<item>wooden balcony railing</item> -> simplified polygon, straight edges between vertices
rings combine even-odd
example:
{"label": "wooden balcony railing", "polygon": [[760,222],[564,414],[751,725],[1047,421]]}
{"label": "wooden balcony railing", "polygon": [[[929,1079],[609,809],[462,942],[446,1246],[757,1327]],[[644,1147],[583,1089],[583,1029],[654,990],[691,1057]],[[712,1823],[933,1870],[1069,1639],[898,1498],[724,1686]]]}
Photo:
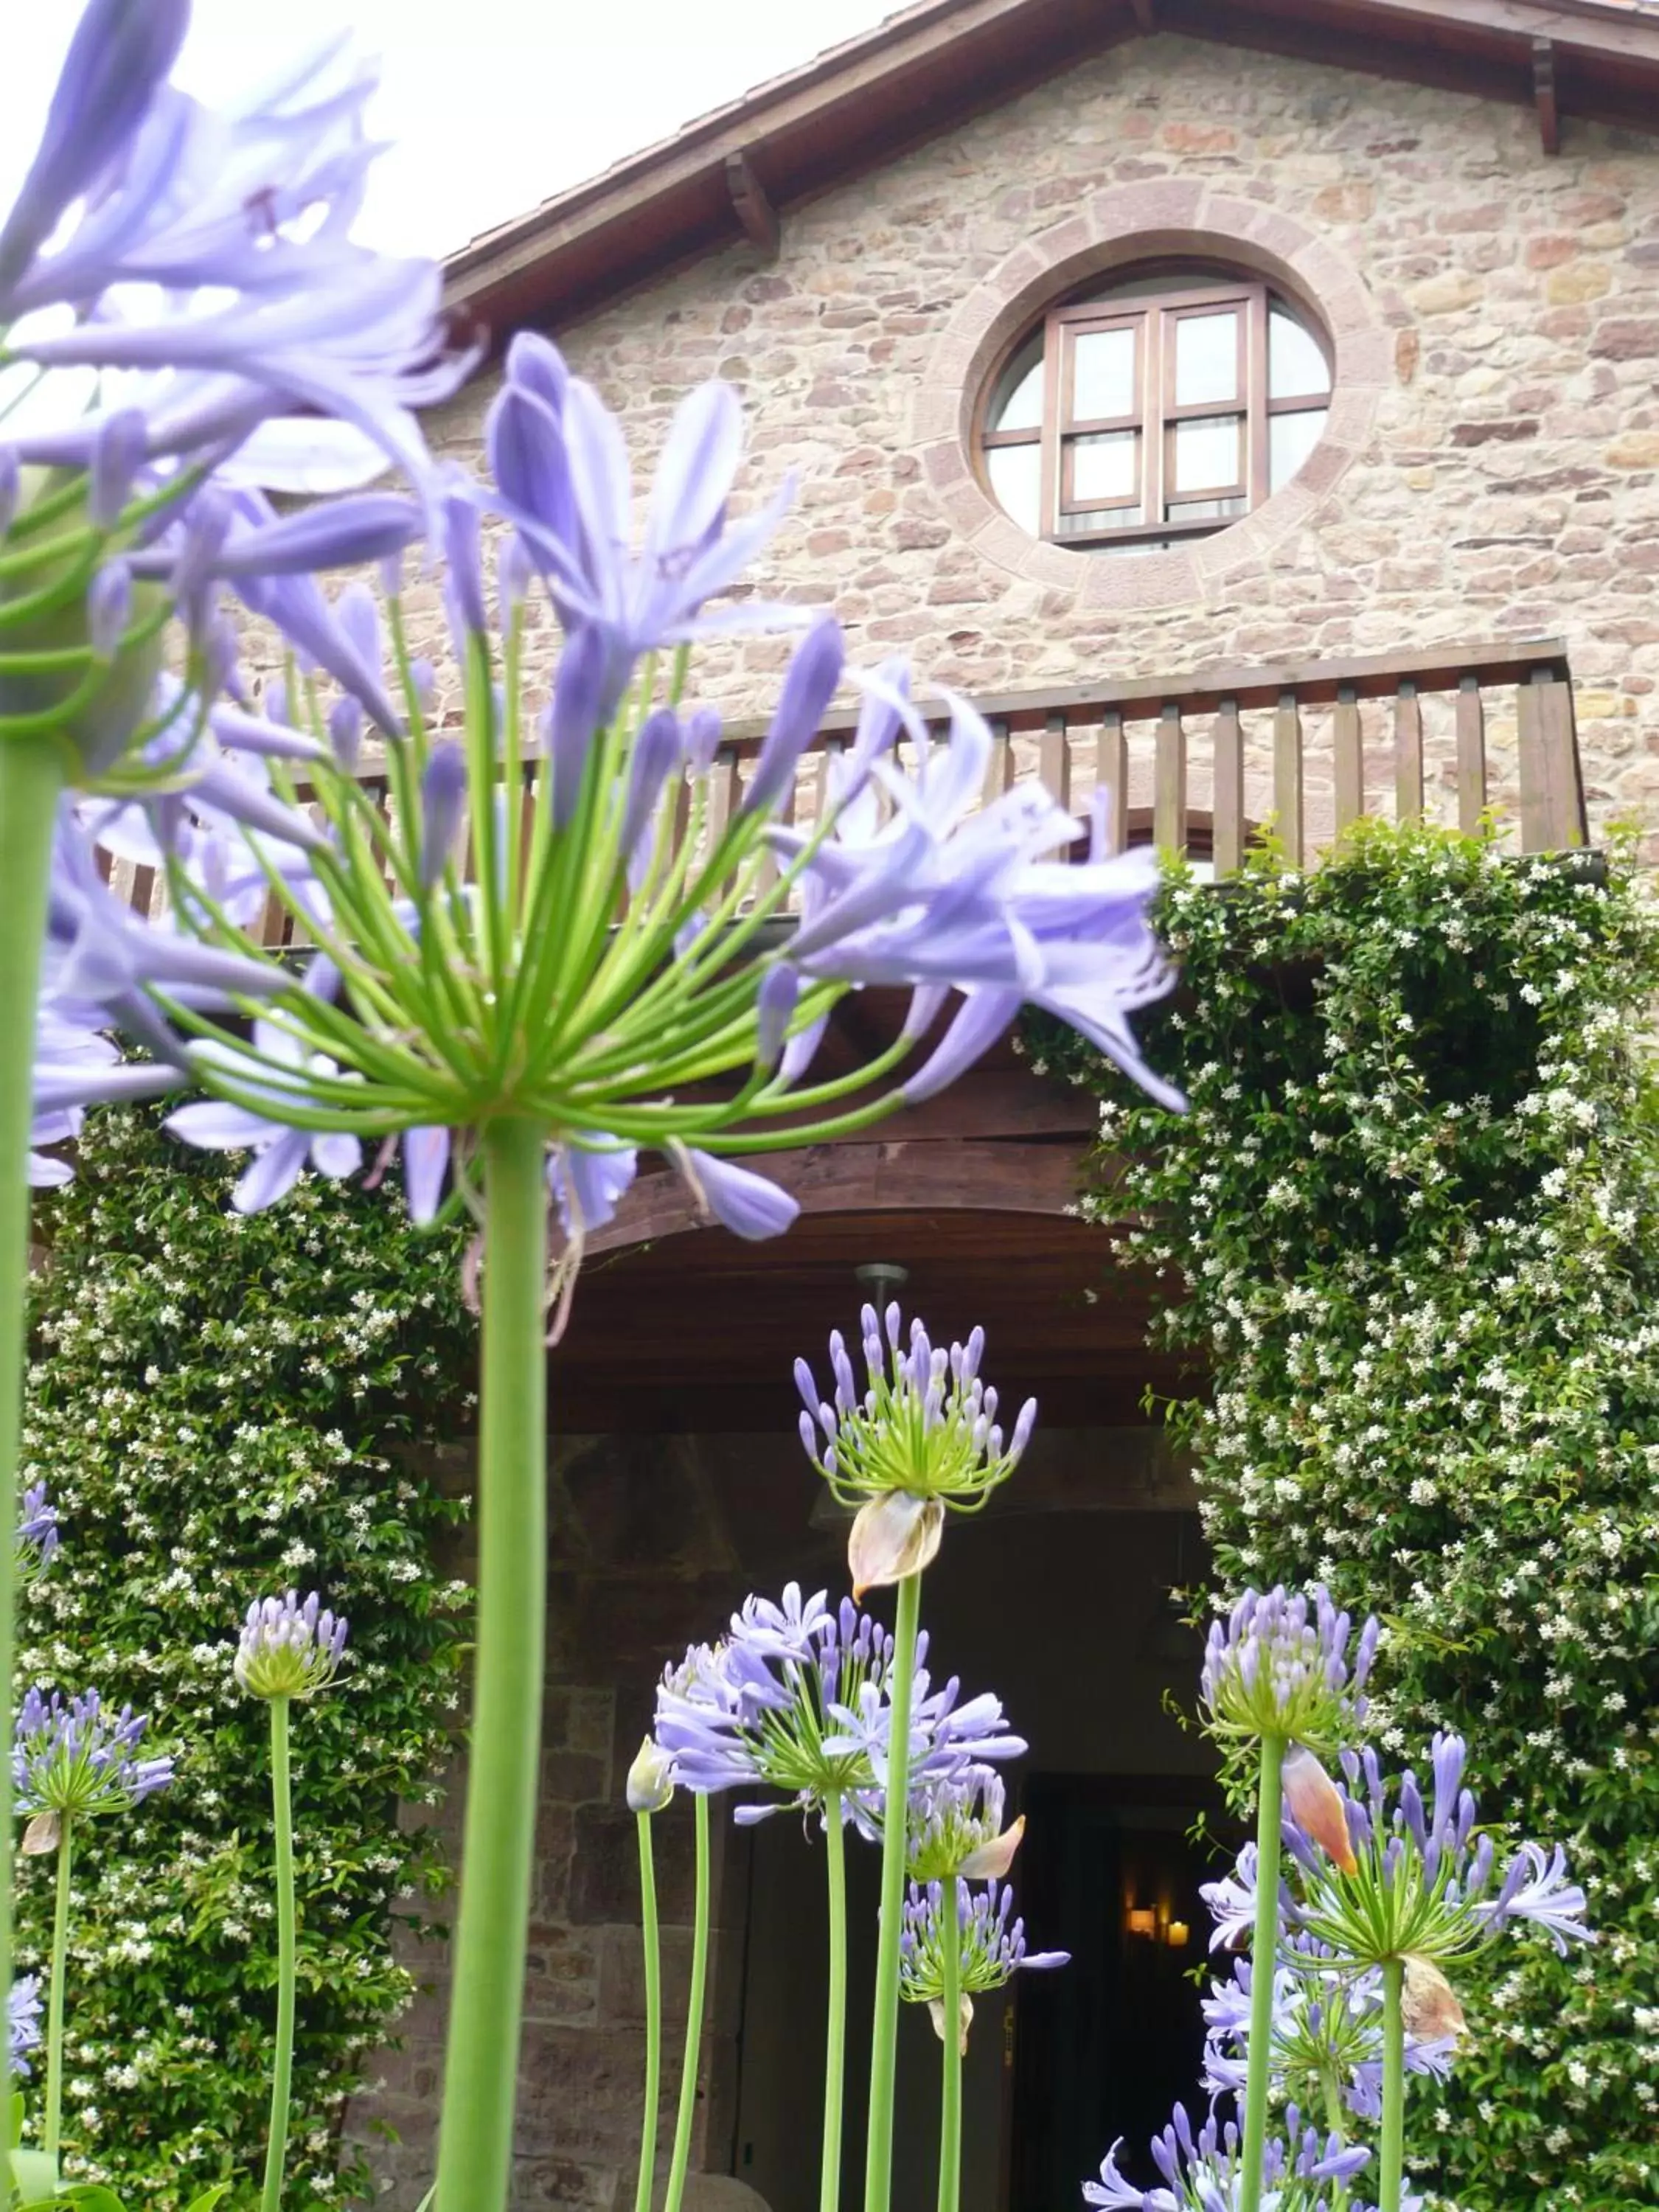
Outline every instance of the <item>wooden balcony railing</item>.
{"label": "wooden balcony railing", "polygon": [[[1250,838],[1271,826],[1294,866],[1310,865],[1360,816],[1439,820],[1474,830],[1489,812],[1510,848],[1528,854],[1583,845],[1587,831],[1567,653],[1559,640],[1335,661],[1288,664],[1168,678],[1016,692],[978,702],[994,733],[987,799],[1038,775],[1062,803],[1081,811],[1097,787],[1108,791],[1115,845],[1146,842],[1210,863],[1218,876],[1237,872]],[[710,810],[716,827],[738,803],[766,730],[761,722],[730,724],[714,769]],[[830,762],[844,747],[856,718],[848,711],[828,716],[797,788],[797,808],[821,806]],[[152,871],[118,862],[111,881],[134,907],[148,913],[162,896]],[[275,902],[266,914],[266,942],[288,942],[289,921]],[[364,782],[386,805],[385,773],[365,763]],[[924,700],[920,709],[931,726],[943,726],[944,707]]]}

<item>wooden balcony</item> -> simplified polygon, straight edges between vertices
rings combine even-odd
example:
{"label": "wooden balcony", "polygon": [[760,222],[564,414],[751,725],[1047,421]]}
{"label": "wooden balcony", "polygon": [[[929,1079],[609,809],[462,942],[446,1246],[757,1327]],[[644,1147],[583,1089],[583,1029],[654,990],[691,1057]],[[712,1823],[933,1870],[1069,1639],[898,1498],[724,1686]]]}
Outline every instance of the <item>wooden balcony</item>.
{"label": "wooden balcony", "polygon": [[[1036,775],[1073,811],[1085,811],[1097,787],[1108,791],[1115,845],[1151,842],[1210,866],[1218,877],[1236,872],[1252,839],[1271,828],[1293,866],[1314,865],[1348,825],[1361,817],[1446,822],[1472,832],[1489,812],[1503,842],[1522,854],[1583,845],[1587,832],[1567,647],[1558,640],[1330,661],[1315,661],[1009,693],[977,702],[994,732],[986,799]],[[712,774],[711,818],[716,827],[739,802],[767,727],[762,720],[731,724]],[[830,760],[844,748],[856,717],[850,709],[827,716],[796,791],[797,807],[821,805]],[[148,913],[162,897],[152,870],[118,863],[111,881],[134,906]],[[273,901],[264,920],[266,943],[290,942],[290,921]],[[388,805],[384,770],[366,760],[363,781]],[[921,703],[925,719],[942,727],[945,712],[937,701]]]}

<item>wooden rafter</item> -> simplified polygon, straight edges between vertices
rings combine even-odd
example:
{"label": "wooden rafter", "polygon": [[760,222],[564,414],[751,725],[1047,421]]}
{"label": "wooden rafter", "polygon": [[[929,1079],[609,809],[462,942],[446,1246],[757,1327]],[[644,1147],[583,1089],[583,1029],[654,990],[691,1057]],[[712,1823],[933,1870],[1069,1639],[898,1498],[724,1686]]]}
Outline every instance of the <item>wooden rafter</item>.
{"label": "wooden rafter", "polygon": [[745,153],[739,151],[726,155],[724,167],[726,186],[736,216],[745,235],[768,259],[775,258],[781,245],[781,226],[777,213]]}
{"label": "wooden rafter", "polygon": [[1560,141],[1559,119],[1556,78],[1556,55],[1554,44],[1549,38],[1539,37],[1533,41],[1534,90],[1543,152],[1547,155],[1559,155]]}

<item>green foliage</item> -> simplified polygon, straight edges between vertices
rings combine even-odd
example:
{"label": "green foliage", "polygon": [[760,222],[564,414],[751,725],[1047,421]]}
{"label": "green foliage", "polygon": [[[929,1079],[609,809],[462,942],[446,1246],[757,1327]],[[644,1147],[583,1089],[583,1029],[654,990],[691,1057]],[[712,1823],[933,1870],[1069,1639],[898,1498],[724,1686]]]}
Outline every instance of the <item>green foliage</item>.
{"label": "green foliage", "polygon": [[1659,931],[1629,855],[1517,862],[1475,841],[1372,827],[1316,874],[1292,874],[1266,859],[1219,892],[1174,874],[1163,894],[1163,927],[1185,972],[1182,994],[1148,1024],[1152,1060],[1189,1087],[1193,1111],[1168,1116],[1050,1028],[1032,1030],[1028,1048],[1103,1096],[1101,1173],[1085,1209],[1115,1224],[1122,1258],[1158,1269],[1169,1297],[1158,1326],[1213,1377],[1212,1391],[1170,1408],[1173,1428],[1194,1452],[1206,1522],[1222,1586],[1324,1578],[1357,1613],[1376,1609],[1389,1624],[1376,1719],[1392,1759],[1417,1756],[1436,1725],[1462,1730],[1486,1818],[1565,1849],[1589,1890],[1600,1943],[1564,1962],[1540,1939],[1516,1940],[1466,1996],[1474,2031],[1449,2094],[1413,2089],[1414,2158],[1422,2179],[1468,2212],[1651,2212],[1659,2192],[1659,1100],[1645,1042],[1659,972]]}
{"label": "green foliage", "polygon": [[[253,2203],[265,2123],[276,1952],[266,1707],[236,1691],[230,1668],[240,1619],[255,1595],[313,1586],[350,1620],[352,1658],[332,1692],[294,1711],[294,1757],[301,1927],[298,2045],[289,2197],[330,2204],[362,2175],[339,2175],[339,2123],[362,2057],[387,2038],[412,1986],[391,1944],[416,1886],[440,1879],[422,1838],[399,1826],[398,1804],[429,1796],[456,1686],[455,1591],[435,1579],[432,1542],[458,1510],[400,1462],[399,1446],[460,1425],[454,1376],[472,1370],[473,1325],[459,1306],[458,1240],[412,1232],[396,1189],[368,1194],[306,1177],[279,1208],[246,1220],[226,1208],[235,1167],[166,1139],[145,1115],[124,1111],[91,1117],[76,1182],[41,1209],[52,1263],[37,1279],[25,1480],[46,1480],[60,1514],[64,1548],[24,1596],[19,1676],[100,1693],[152,1716],[149,1747],[179,1754],[177,1782],[127,1817],[85,1824],[77,1842],[64,2124],[66,2180],[106,2179],[149,2212],[175,2212],[218,2178],[234,2184],[226,2208]],[[46,1958],[52,1859],[23,1860],[19,1948],[27,1966]]]}

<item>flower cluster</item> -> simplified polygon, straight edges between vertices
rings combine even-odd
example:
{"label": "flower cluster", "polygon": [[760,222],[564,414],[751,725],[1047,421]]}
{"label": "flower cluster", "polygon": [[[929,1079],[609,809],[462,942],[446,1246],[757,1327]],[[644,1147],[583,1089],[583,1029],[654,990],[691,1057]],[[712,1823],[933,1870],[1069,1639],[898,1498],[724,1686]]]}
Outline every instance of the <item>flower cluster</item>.
{"label": "flower cluster", "polygon": [[1561,1846],[1547,1855],[1536,1843],[1522,1843],[1494,1888],[1497,1850],[1490,1831],[1476,1832],[1476,1802],[1463,1782],[1467,1748],[1460,1737],[1443,1733],[1433,1740],[1431,1799],[1426,1806],[1413,1770],[1386,1782],[1374,1751],[1344,1753],[1343,1765],[1351,1790],[1363,1788],[1362,1796],[1344,1795],[1344,1808],[1356,1864],[1345,1873],[1292,1824],[1287,1831],[1302,1873],[1293,1919],[1308,1935],[1363,1968],[1396,1958],[1443,1964],[1484,1949],[1512,1922],[1543,1927],[1563,1956],[1571,1942],[1594,1940],[1583,1920],[1588,1904],[1583,1888],[1570,1880]]}
{"label": "flower cluster", "polygon": [[[881,1832],[891,1727],[889,1682],[893,1639],[881,1624],[846,1600],[832,1609],[823,1591],[807,1597],[792,1583],[779,1603],[751,1595],[732,1620],[729,1632],[718,1644],[694,1646],[679,1665],[666,1669],[658,1692],[654,1741],[672,1761],[673,1779],[696,1792],[758,1786],[781,1794],[782,1802],[823,1815],[832,1801],[871,1835]],[[1018,1756],[1026,1745],[1009,1730],[1000,1701],[989,1694],[963,1700],[955,1677],[934,1691],[924,1665],[915,1676],[909,1744],[912,1781],[951,1779],[985,1762]],[[744,1825],[768,1818],[781,1803],[739,1805],[735,1817]],[[918,1659],[926,1658],[926,1636],[918,1644]]]}
{"label": "flower cluster", "polygon": [[30,2074],[29,2055],[38,2048],[42,2038],[40,1978],[36,1973],[20,1977],[13,1984],[8,1996],[8,2043],[9,2063],[14,2075]]}
{"label": "flower cluster", "polygon": [[1264,1595],[1247,1589],[1226,1621],[1212,1624],[1203,1665],[1200,1693],[1208,1729],[1224,1742],[1275,1737],[1315,1751],[1335,1751],[1353,1739],[1367,1712],[1364,1690],[1377,1648],[1381,1624],[1368,1619],[1350,1664],[1347,1650],[1352,1624],[1322,1586],[1292,1595],[1280,1586]]}
{"label": "flower cluster", "polygon": [[118,1715],[106,1711],[94,1691],[65,1699],[55,1690],[48,1698],[36,1687],[24,1694],[15,1723],[13,1761],[15,1805],[20,1813],[80,1819],[130,1809],[173,1780],[174,1762],[169,1754],[142,1759],[137,1753],[148,1722],[124,1706]]}
{"label": "flower cluster", "polygon": [[980,1889],[956,1879],[908,1885],[901,1945],[900,1990],[906,2002],[928,2003],[941,2041],[946,2033],[941,2007],[945,1972],[942,1954],[946,1944],[957,1948],[962,2013],[957,2029],[964,2047],[973,2014],[972,1997],[1003,1987],[1019,1971],[1046,1971],[1069,1964],[1069,1953],[1028,1951],[1023,1919],[1013,1914],[1013,1892],[994,1878]]}
{"label": "flower cluster", "polygon": [[[1310,1938],[1299,1936],[1281,1941],[1281,1957],[1290,1952],[1296,1963],[1282,1965],[1274,1975],[1270,2060],[1273,2079],[1292,2100],[1305,2106],[1325,2103],[1333,2089],[1353,2115],[1373,2123],[1380,2118],[1382,2065],[1382,1997],[1380,1977],[1375,1971],[1358,1974]],[[1241,2096],[1246,2086],[1250,2053],[1251,1963],[1238,1958],[1230,1980],[1215,1982],[1203,2004],[1206,2029],[1203,2086],[1212,2095]],[[1429,2036],[1407,2033],[1404,2058],[1408,2071],[1444,2080],[1449,2072],[1458,2040],[1454,2033]]]}
{"label": "flower cluster", "polygon": [[263,1699],[310,1698],[331,1684],[337,1673],[348,1634],[347,1620],[324,1608],[314,1591],[301,1602],[293,1589],[280,1599],[270,1597],[251,1603],[233,1663],[235,1680],[247,1693]]}
{"label": "flower cluster", "polygon": [[[1099,2182],[1084,2184],[1084,2201],[1110,2212],[1237,2212],[1240,2138],[1234,2123],[1219,2123],[1212,2113],[1195,2131],[1183,2106],[1177,2104],[1170,2124],[1152,2141],[1152,2156],[1164,2185],[1144,2191],[1124,2177],[1117,2162],[1121,2142],[1115,2143],[1102,2165]],[[1333,2212],[1339,2204],[1350,2212],[1367,2212],[1347,2194],[1347,2185],[1370,2161],[1367,2150],[1344,2146],[1336,2136],[1322,2138],[1292,2106],[1284,2115],[1285,2134],[1268,2142],[1264,2174],[1273,2212]],[[1415,2212],[1415,2199],[1401,2212]]]}
{"label": "flower cluster", "polygon": [[924,1780],[921,1788],[911,1790],[907,1869],[912,1881],[926,1884],[957,1877],[974,1881],[1006,1875],[1023,1838],[1025,1824],[1024,1814],[1004,1828],[1006,1791],[1000,1775],[989,1767],[971,1765],[957,1776]]}
{"label": "flower cluster", "polygon": [[808,1362],[798,1358],[793,1373],[805,1407],[799,1422],[803,1444],[839,1504],[856,1511],[848,1551],[856,1594],[921,1571],[937,1555],[946,1506],[976,1511],[1018,1464],[1037,1415],[1035,1400],[1026,1401],[1006,1441],[998,1420],[999,1393],[980,1378],[985,1334],[976,1327],[965,1343],[935,1348],[921,1320],[914,1318],[906,1340],[899,1304],[892,1301],[881,1318],[868,1303],[860,1312],[866,1383],[860,1394],[842,1332],[832,1330],[829,1342],[834,1400],[823,1399]]}

